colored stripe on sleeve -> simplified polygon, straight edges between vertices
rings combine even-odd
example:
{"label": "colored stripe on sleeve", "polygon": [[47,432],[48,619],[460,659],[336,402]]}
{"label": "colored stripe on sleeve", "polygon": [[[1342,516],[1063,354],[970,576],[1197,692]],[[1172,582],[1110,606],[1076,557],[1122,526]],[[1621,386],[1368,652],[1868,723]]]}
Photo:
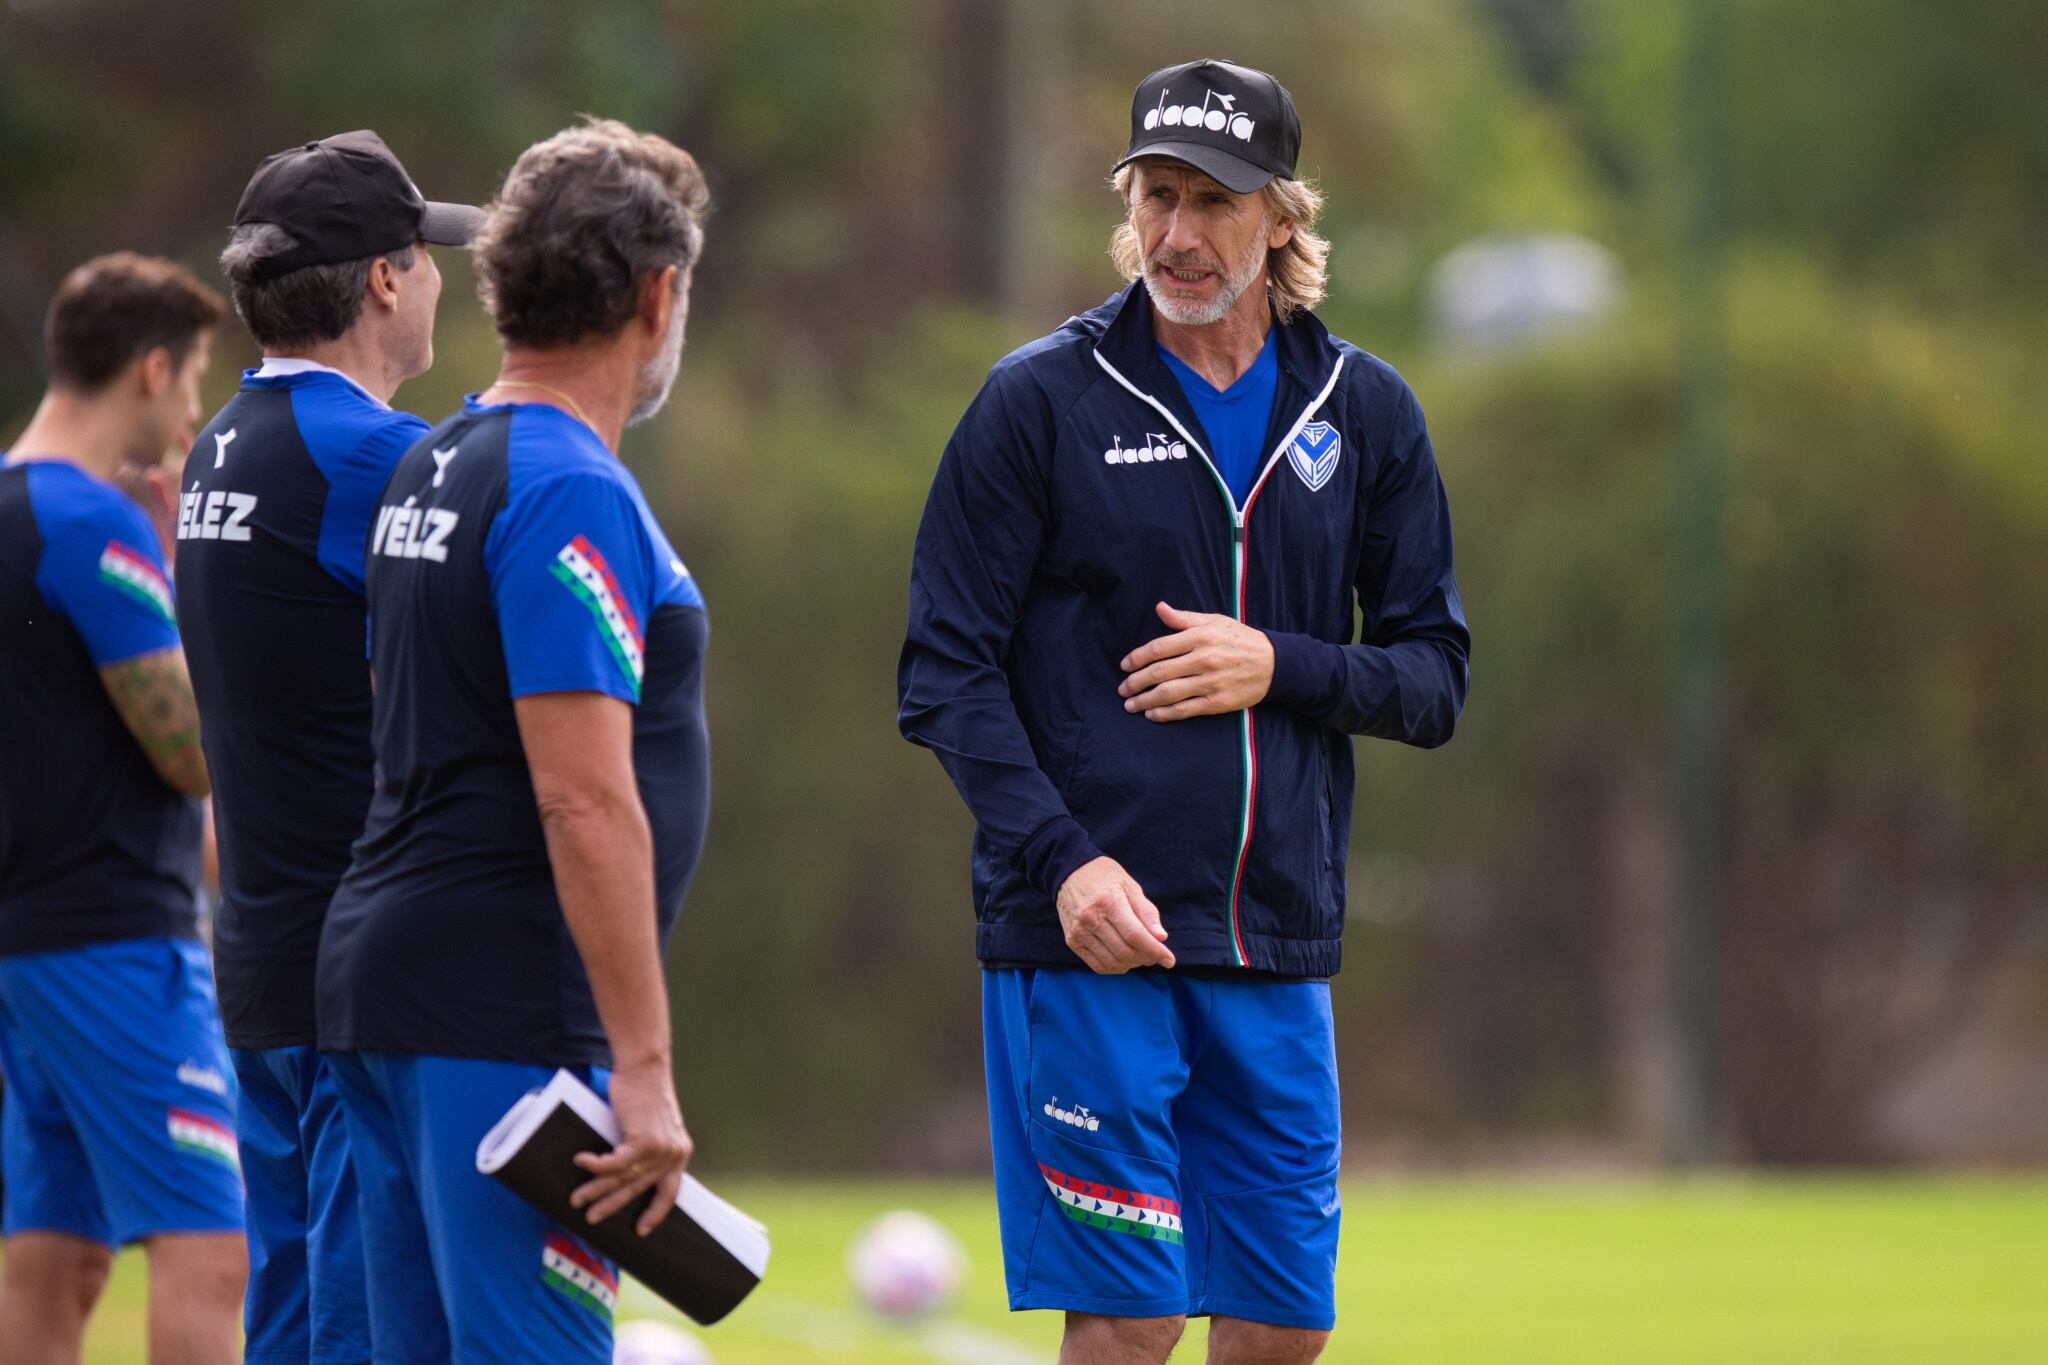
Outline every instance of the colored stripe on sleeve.
{"label": "colored stripe on sleeve", "polygon": [[578,535],[559,551],[549,571],[581,599],[597,620],[608,648],[627,679],[635,699],[639,699],[644,673],[644,635],[606,560],[585,536]]}
{"label": "colored stripe on sleeve", "polygon": [[103,582],[147,605],[167,622],[175,622],[175,614],[168,582],[145,555],[117,540],[109,540],[98,561],[98,571]]}

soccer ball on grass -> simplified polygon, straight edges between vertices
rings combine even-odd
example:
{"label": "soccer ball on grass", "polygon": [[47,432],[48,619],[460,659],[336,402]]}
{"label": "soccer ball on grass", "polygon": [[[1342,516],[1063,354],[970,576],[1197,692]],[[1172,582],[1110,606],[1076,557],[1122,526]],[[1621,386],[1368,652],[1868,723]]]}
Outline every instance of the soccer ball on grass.
{"label": "soccer ball on grass", "polygon": [[847,1270],[856,1294],[868,1308],[887,1319],[910,1320],[936,1314],[950,1302],[964,1274],[967,1260],[957,1240],[930,1217],[910,1210],[897,1210],[883,1215],[858,1234],[848,1251]]}

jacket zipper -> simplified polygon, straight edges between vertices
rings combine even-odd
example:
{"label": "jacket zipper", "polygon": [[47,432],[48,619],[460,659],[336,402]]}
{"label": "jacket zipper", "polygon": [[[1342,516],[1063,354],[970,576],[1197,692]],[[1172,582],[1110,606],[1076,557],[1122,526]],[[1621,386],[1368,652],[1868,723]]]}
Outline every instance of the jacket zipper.
{"label": "jacket zipper", "polygon": [[[1127,379],[1097,350],[1092,353],[1102,368],[1125,389],[1159,413],[1200,457],[1211,476],[1230,517],[1233,555],[1232,608],[1235,621],[1247,622],[1248,516],[1270,474],[1312,414],[1326,402],[1344,365],[1340,355],[1323,390],[1304,408],[1268,458],[1241,509],[1213,460],[1166,406]],[[1239,712],[1241,780],[1238,841],[1232,875],[1229,905],[1230,936],[1235,966],[1250,966],[1242,941],[1239,919],[1242,884],[1252,839],[1257,787],[1256,728],[1251,707]]]}

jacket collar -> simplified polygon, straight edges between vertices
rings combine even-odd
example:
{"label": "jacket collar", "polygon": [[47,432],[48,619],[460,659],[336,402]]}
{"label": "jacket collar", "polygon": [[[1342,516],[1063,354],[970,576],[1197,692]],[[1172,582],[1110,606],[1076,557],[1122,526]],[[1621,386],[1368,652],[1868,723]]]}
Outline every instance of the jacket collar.
{"label": "jacket collar", "polygon": [[[1129,381],[1155,393],[1161,386],[1149,377],[1157,361],[1152,323],[1153,305],[1142,280],[1135,280],[1108,306],[1105,329],[1095,349]],[[1303,311],[1288,325],[1274,327],[1278,335],[1278,359],[1282,372],[1310,394],[1322,391],[1336,367],[1338,355],[1326,328],[1314,314]]]}

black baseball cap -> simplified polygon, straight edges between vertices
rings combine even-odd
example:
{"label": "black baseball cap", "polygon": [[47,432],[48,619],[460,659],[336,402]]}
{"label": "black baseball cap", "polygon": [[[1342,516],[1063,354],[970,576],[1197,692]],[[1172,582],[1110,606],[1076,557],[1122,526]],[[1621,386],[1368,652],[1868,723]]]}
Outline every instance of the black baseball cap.
{"label": "black baseball cap", "polygon": [[260,162],[239,203],[233,224],[270,223],[290,233],[299,243],[293,251],[263,261],[258,279],[274,278],[306,266],[352,261],[400,250],[420,241],[447,246],[468,245],[485,220],[481,208],[425,200],[395,156],[375,132],[361,129],[314,141],[273,154]]}
{"label": "black baseball cap", "polygon": [[1300,124],[1289,92],[1268,73],[1221,60],[1206,59],[1161,69],[1144,78],[1133,97],[1131,145],[1117,168],[1143,156],[1163,156],[1187,162],[1236,193],[1252,193],[1276,177],[1294,178],[1300,142]]}

